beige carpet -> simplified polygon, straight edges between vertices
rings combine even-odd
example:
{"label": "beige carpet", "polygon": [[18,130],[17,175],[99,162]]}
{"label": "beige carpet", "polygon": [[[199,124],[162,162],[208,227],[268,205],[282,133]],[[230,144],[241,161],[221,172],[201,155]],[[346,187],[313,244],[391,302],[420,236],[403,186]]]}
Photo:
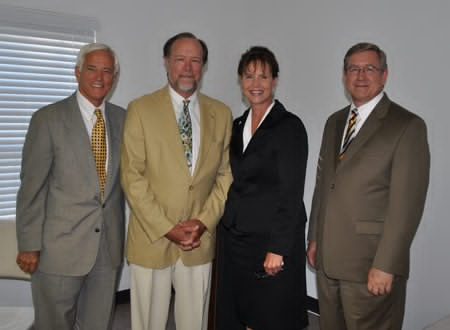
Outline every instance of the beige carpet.
{"label": "beige carpet", "polygon": [[[113,330],[131,330],[130,309],[130,304],[119,304],[116,308],[115,318],[114,316]],[[310,313],[309,316],[310,326],[306,330],[319,330],[318,316]],[[172,312],[172,310],[169,315],[168,325],[167,326],[167,330],[175,330],[175,326]]]}

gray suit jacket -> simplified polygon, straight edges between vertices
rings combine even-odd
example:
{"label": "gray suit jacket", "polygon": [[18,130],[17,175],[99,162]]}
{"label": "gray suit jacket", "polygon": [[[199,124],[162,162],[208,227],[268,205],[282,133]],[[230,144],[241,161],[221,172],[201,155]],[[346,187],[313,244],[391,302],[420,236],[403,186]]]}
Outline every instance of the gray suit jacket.
{"label": "gray suit jacket", "polygon": [[100,189],[89,137],[79,109],[75,94],[67,98],[42,108],[33,114],[26,138],[22,158],[21,185],[18,193],[16,217],[18,245],[19,251],[40,251],[39,270],[48,273],[62,275],[83,275],[89,272],[96,260],[102,229],[106,238],[112,265],[117,268],[122,262],[124,233],[124,199],[119,180],[119,167],[120,149],[125,113],[124,109],[106,102],[106,124],[108,135],[108,166],[104,202],[100,197]]}
{"label": "gray suit jacket", "polygon": [[401,276],[408,276],[409,268],[409,249],[422,215],[429,179],[429,166],[430,158],[425,124],[422,119],[389,100],[386,94],[372,112],[355,138],[341,161],[337,160],[349,107],[343,109],[330,116],[325,126],[319,159],[316,184],[311,213],[308,239],[317,241],[316,265],[329,277],[339,279],[366,282],[369,269],[373,267]]}

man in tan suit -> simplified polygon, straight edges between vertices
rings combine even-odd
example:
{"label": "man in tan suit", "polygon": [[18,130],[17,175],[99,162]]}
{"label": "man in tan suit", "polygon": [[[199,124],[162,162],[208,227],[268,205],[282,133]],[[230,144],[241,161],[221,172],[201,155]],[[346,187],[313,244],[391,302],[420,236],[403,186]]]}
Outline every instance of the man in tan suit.
{"label": "man in tan suit", "polygon": [[307,254],[310,264],[317,269],[321,330],[401,329],[403,319],[407,278],[409,270],[409,249],[422,215],[429,179],[429,151],[425,124],[422,119],[391,101],[383,91],[388,73],[385,53],[375,45],[368,43],[359,43],[349,49],[344,58],[344,83],[352,101],[351,105],[331,115],[325,126],[318,164],[316,186],[313,199],[308,238],[309,242]]}
{"label": "man in tan suit", "polygon": [[169,39],[164,46],[164,61],[168,79],[168,86],[132,101],[129,106],[125,125],[121,161],[121,182],[131,208],[131,215],[128,233],[127,258],[130,263],[131,289],[132,330],[165,330],[172,288],[175,292],[175,321],[178,330],[195,330],[206,329],[210,286],[211,268],[215,243],[215,229],[223,210],[228,189],[232,179],[229,163],[228,152],[232,123],[232,117],[229,108],[222,103],[198,92],[198,88],[207,59],[207,45],[190,33],[181,33]]}

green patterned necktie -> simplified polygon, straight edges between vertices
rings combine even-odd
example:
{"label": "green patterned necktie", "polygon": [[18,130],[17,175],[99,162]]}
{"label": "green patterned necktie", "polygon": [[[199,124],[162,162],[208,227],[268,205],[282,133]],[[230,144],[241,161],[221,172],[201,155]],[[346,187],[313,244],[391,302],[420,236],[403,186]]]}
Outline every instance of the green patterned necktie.
{"label": "green patterned necktie", "polygon": [[184,150],[189,170],[191,170],[192,166],[192,124],[190,115],[189,110],[189,100],[183,100],[183,110],[181,115],[178,121],[179,130]]}

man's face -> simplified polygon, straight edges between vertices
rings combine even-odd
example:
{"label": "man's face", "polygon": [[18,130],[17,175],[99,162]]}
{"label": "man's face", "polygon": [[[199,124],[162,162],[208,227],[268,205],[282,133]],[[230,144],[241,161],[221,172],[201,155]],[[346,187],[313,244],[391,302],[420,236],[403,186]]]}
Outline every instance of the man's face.
{"label": "man's face", "polygon": [[202,76],[203,62],[202,58],[203,54],[202,48],[200,42],[191,38],[182,38],[173,43],[170,50],[169,56],[164,59],[166,69],[169,83],[176,92],[185,98],[187,98],[193,94],[197,88]]}
{"label": "man's face", "polygon": [[379,59],[376,52],[372,51],[364,51],[353,54],[349,57],[347,67],[344,72],[344,78],[345,86],[352,99],[353,103],[358,107],[368,102],[382,91],[383,88],[387,79],[387,70],[381,71]]}
{"label": "man's face", "polygon": [[81,69],[78,67],[75,68],[75,74],[78,82],[78,86],[81,93],[84,96],[95,106],[100,106],[106,96],[109,92],[114,82],[115,75],[114,72],[114,58],[109,52],[102,50],[98,50],[90,53],[86,56]]}

